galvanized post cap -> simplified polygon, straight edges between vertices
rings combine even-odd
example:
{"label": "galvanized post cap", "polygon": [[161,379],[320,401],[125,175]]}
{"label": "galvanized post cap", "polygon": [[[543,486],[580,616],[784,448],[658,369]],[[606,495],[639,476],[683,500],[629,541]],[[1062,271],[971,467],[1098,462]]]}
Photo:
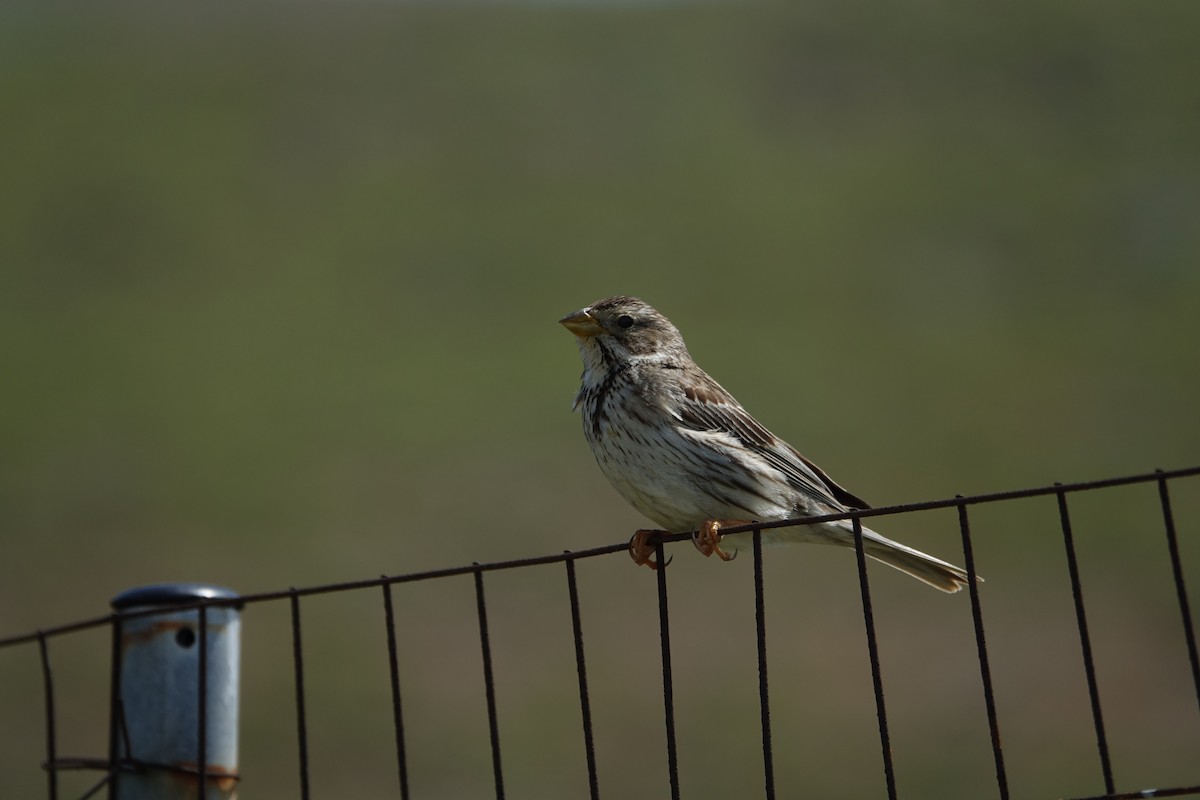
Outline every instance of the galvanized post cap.
{"label": "galvanized post cap", "polygon": [[151,585],[129,589],[115,596],[110,603],[114,611],[138,607],[145,607],[183,605],[208,600],[226,599],[233,600],[239,598],[238,594],[231,589],[213,585],[197,583],[172,583]]}

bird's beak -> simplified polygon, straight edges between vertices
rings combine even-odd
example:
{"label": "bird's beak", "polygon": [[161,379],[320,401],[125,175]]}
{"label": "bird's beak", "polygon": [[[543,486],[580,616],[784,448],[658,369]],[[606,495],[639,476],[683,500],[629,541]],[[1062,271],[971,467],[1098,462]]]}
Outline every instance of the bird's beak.
{"label": "bird's beak", "polygon": [[603,333],[603,329],[594,317],[590,315],[586,308],[572,313],[559,320],[561,324],[578,337],[590,337]]}

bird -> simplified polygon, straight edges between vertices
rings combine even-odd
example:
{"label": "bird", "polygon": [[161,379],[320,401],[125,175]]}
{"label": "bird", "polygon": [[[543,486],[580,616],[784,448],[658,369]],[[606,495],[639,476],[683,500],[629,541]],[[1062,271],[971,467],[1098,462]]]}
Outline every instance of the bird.
{"label": "bird", "polygon": [[[583,364],[580,387],[571,409],[581,411],[585,436],[602,473],[625,500],[668,533],[692,533],[694,546],[704,555],[727,561],[736,556],[736,547],[722,548],[721,528],[801,517],[841,513],[871,506],[833,481],[822,469],[761,424],[724,388],[694,362],[676,325],[649,304],[632,296],[611,296],[566,315],[558,322],[576,337]],[[864,554],[946,593],[958,592],[969,582],[964,569],[889,539],[862,525]],[[764,542],[816,542],[855,548],[853,522],[845,519],[763,531]],[[631,538],[629,550],[635,563],[658,569],[650,539],[660,531],[641,528]]]}

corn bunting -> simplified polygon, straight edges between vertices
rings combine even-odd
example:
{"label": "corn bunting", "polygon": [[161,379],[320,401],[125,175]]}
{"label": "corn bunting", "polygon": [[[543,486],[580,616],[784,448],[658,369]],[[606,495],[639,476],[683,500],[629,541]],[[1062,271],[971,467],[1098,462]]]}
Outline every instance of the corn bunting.
{"label": "corn bunting", "polygon": [[[582,384],[572,407],[582,409],[584,432],[599,466],[614,488],[636,509],[671,533],[693,532],[694,545],[702,554],[728,560],[735,554],[720,547],[723,526],[869,508],[865,502],[841,487],[790,445],[770,432],[692,360],[679,331],[667,318],[638,298],[618,296],[601,300],[559,320],[577,339],[583,362]],[[964,570],[884,537],[863,526],[864,554],[941,590],[954,593],[967,584]],[[764,541],[810,542],[854,547],[852,522],[843,520],[764,531]],[[648,538],[653,531],[639,530],[631,541],[630,552],[636,562],[656,568]]]}

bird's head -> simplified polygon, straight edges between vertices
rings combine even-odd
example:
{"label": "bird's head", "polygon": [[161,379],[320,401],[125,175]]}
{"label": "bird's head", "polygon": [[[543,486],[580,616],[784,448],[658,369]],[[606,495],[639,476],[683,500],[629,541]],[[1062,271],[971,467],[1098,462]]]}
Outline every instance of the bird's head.
{"label": "bird's head", "polygon": [[586,365],[595,367],[604,366],[609,368],[636,361],[653,360],[681,360],[689,358],[682,337],[670,320],[640,299],[626,296],[615,296],[597,302],[563,317],[559,322],[576,336]]}

